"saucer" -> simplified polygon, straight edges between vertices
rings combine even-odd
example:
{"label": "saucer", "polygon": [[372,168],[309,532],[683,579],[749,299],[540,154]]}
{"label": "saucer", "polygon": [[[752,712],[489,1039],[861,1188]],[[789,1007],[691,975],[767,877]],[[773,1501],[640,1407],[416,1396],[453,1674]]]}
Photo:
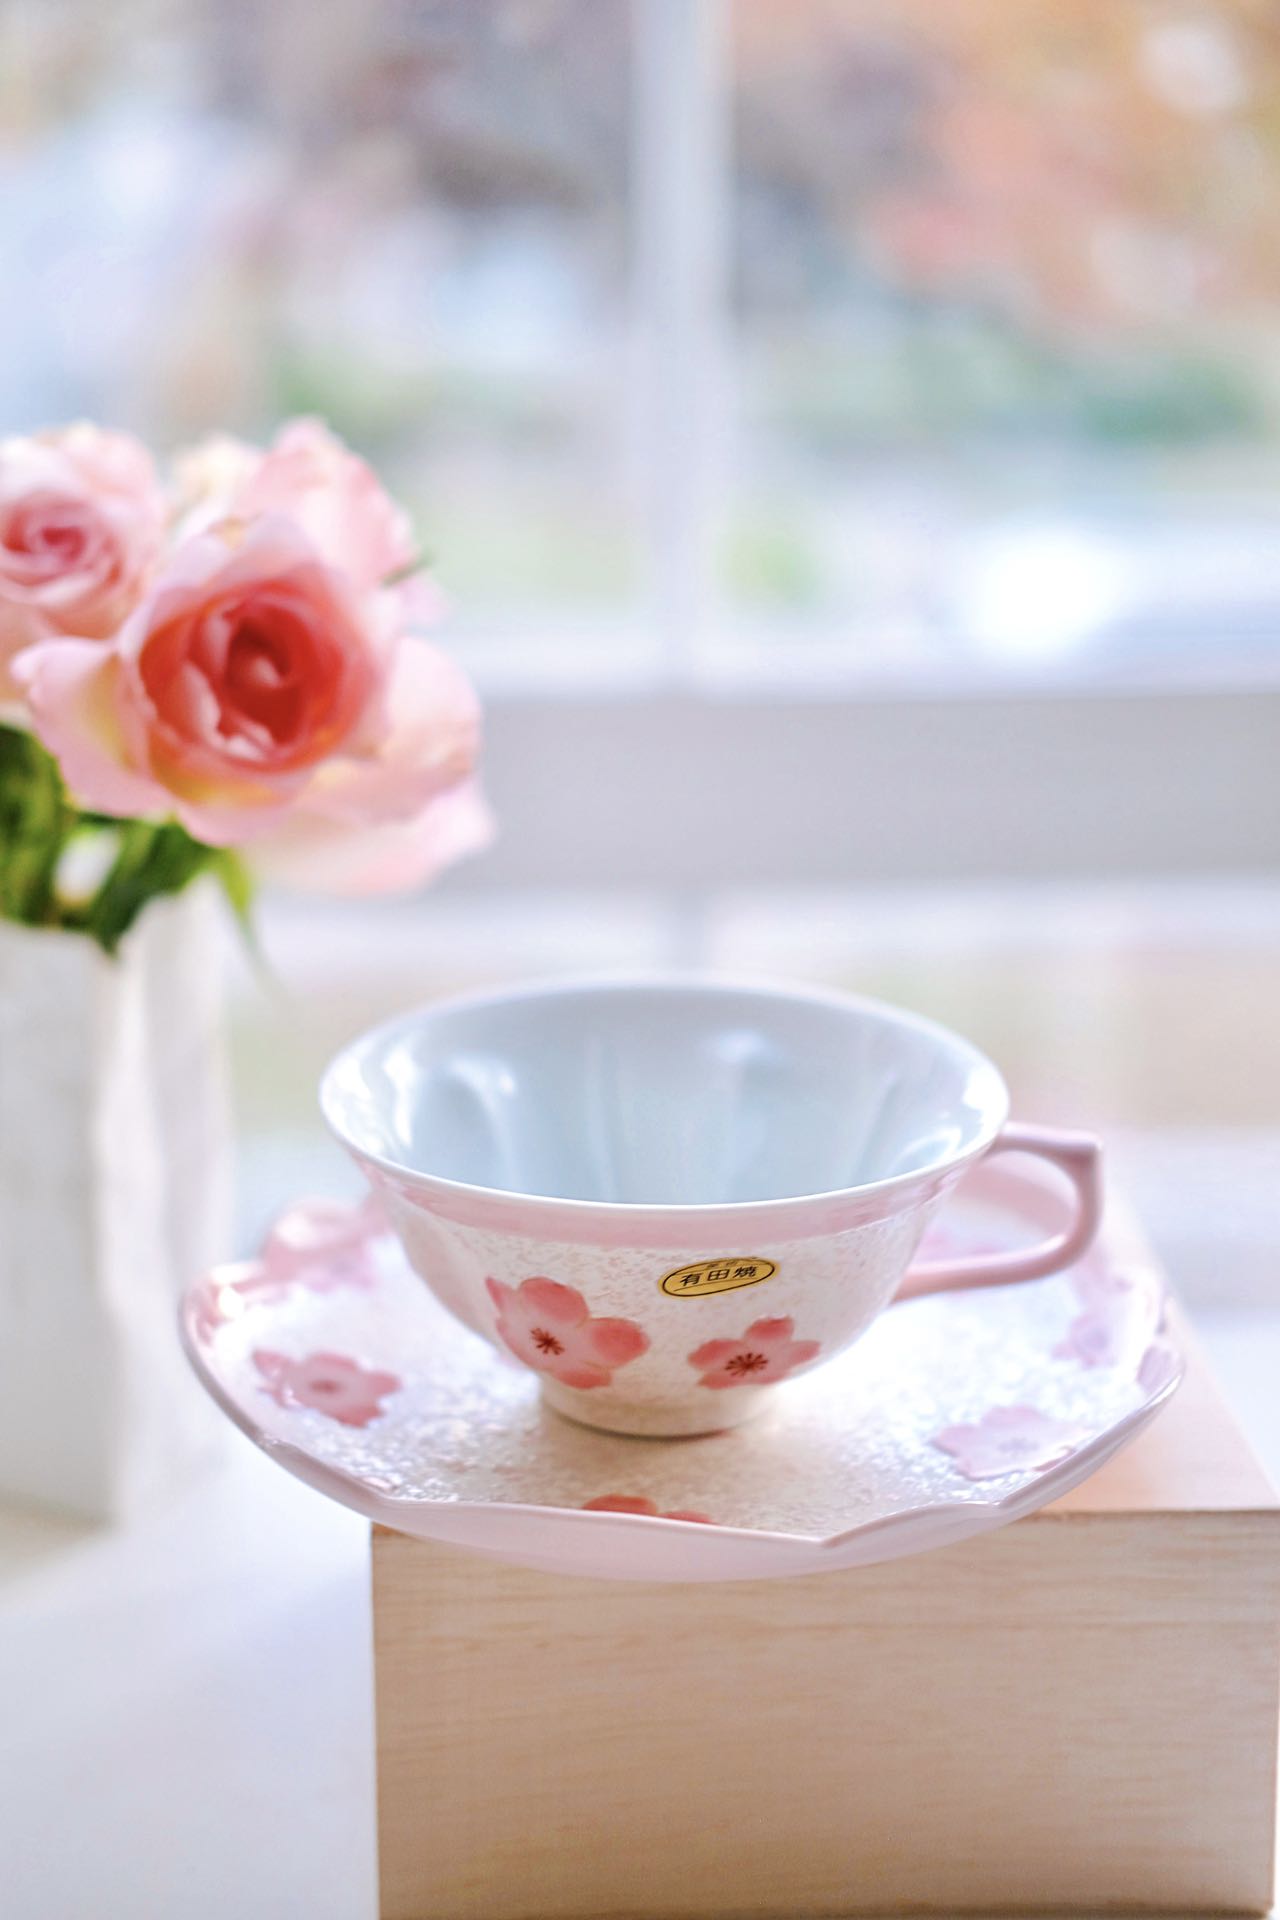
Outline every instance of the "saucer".
{"label": "saucer", "polygon": [[[1183,1360],[1164,1332],[1164,1280],[1138,1237],[1113,1210],[1093,1251],[1070,1271],[1039,1282],[922,1297],[887,1310],[853,1348],[775,1390],[774,1403],[747,1425],[689,1440],[635,1439],[582,1428],[545,1407],[536,1379],[451,1318],[413,1273],[369,1202],[355,1209],[311,1200],[281,1216],[256,1260],[217,1268],[190,1288],[181,1311],[183,1341],[200,1380],[235,1424],[292,1474],[371,1519],[405,1533],[542,1570],[600,1577],[684,1581],[760,1578],[866,1566],[955,1543],[1036,1511],[1081,1481],[1142,1429],[1178,1386]],[[1005,1251],[1057,1225],[1064,1209],[1058,1189],[1042,1177],[989,1162],[970,1175],[921,1249],[928,1256]]]}

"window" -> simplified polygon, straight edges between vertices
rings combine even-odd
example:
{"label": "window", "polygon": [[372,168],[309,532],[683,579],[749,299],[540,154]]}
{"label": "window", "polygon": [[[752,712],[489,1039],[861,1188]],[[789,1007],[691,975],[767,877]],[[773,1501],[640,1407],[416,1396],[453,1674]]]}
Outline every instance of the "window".
{"label": "window", "polygon": [[1266,10],[1234,0],[946,0],[733,0],[721,56],[733,94],[733,502],[723,564],[732,623],[771,645],[826,638],[873,666],[946,672],[964,659],[995,670],[1068,669],[1103,680],[1142,670],[1174,680],[1274,662],[1280,624],[1280,417],[1273,369],[1280,335],[1280,253],[1271,212],[1280,196],[1280,44]]}
{"label": "window", "polygon": [[7,178],[1,229],[6,257],[21,264],[26,299],[7,305],[0,406],[23,426],[82,409],[129,422],[165,443],[218,426],[253,435],[287,412],[318,411],[374,459],[414,512],[445,571],[463,629],[623,620],[636,588],[626,482],[630,24],[625,0],[540,5],[367,5],[364,0],[125,0],[106,9],[89,0],[7,6]]}
{"label": "window", "polygon": [[624,0],[117,0],[4,0],[0,7],[0,249],[24,295],[0,314],[0,413],[12,427],[90,411],[168,443],[215,426],[262,434],[282,412],[316,409],[373,457],[414,511],[454,607],[452,637],[486,687],[503,845],[461,884],[840,884],[872,878],[1267,866],[1280,854],[1274,749],[1280,712],[1280,249],[1280,39],[1248,0]]}

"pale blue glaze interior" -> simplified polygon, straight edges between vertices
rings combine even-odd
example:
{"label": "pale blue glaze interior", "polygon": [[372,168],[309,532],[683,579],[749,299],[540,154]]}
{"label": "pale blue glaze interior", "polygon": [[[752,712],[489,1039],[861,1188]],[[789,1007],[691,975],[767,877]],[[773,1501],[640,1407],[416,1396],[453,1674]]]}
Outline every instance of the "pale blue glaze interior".
{"label": "pale blue glaze interior", "polygon": [[321,1103],[332,1127],[357,1151],[407,1169],[474,1186],[577,1200],[656,1205],[707,1205],[777,1199],[858,1187],[944,1163],[988,1140],[1005,1117],[1007,1098],[1001,1077],[982,1055],[946,1030],[875,1004],[716,985],[603,983],[440,1005],[376,1030],[341,1053],[324,1078]]}

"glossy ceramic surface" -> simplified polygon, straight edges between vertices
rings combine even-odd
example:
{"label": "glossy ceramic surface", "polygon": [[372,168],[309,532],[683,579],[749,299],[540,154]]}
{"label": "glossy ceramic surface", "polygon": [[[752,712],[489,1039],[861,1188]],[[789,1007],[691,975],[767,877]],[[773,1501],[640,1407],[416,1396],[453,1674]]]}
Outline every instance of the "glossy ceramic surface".
{"label": "glossy ceramic surface", "polygon": [[[997,1148],[1015,1147],[1055,1159],[1078,1188],[1075,1223],[1047,1247],[989,1266],[982,1279],[1020,1279],[1061,1265],[1089,1240],[1097,1220],[1097,1143],[1007,1124],[1007,1095],[997,1070],[958,1035],[894,1008],[841,996],[701,980],[542,986],[433,1006],[365,1036],[335,1060],[321,1087],[325,1116],[374,1184],[412,1266],[458,1319],[536,1372],[553,1406],[592,1426],[635,1435],[688,1435],[736,1425],[764,1410],[775,1386],[857,1340],[899,1289],[926,1224],[968,1165]],[[915,1292],[973,1279],[954,1265],[910,1277]]]}
{"label": "glossy ceramic surface", "polygon": [[[364,1514],[405,1532],[546,1570],[609,1577],[689,1581],[764,1577],[866,1565],[964,1539],[1036,1509],[1077,1483],[1140,1429],[1177,1386],[1182,1362],[1163,1334],[1163,1291],[1158,1270],[1113,1227],[1072,1271],[1012,1289],[966,1291],[914,1300],[883,1314],[857,1348],[777,1388],[765,1416],[747,1427],[682,1442],[627,1439],[588,1430],[547,1410],[533,1373],[503,1361],[449,1317],[422,1288],[372,1214],[315,1203],[285,1215],[257,1261],[218,1270],[191,1289],[183,1308],[184,1339],[199,1376],[236,1423],[287,1470]],[[985,1163],[966,1182],[935,1252],[993,1258],[1048,1227],[1061,1203],[1043,1181]]]}
{"label": "glossy ceramic surface", "polygon": [[642,1207],[735,1206],[862,1187],[949,1164],[991,1141],[1007,1113],[1007,1094],[996,1068],[965,1041],[931,1022],[876,1002],[698,980],[543,985],[436,1005],[381,1027],[344,1050],[325,1076],[321,1098],[330,1125],[357,1154],[400,1171],[513,1194]]}

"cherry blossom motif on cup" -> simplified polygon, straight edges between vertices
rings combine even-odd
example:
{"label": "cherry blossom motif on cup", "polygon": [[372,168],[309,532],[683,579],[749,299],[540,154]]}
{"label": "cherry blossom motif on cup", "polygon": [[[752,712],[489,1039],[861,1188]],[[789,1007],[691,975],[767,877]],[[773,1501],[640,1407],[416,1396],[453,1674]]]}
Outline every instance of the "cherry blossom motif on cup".
{"label": "cherry blossom motif on cup", "polygon": [[373,891],[418,883],[443,864],[485,844],[491,826],[473,777],[479,738],[478,704],[463,674],[443,653],[407,630],[422,595],[411,579],[418,564],[406,521],[367,467],[315,422],[297,422],[265,454],[246,448],[188,457],[206,472],[188,485],[199,501],[180,520],[178,537],[107,641],[66,625],[13,660],[13,678],[25,691],[32,723],[81,805],[117,817],[175,816],[195,839],[212,846],[249,846],[259,869],[330,890]]}
{"label": "cherry blossom motif on cup", "polygon": [[583,1503],[582,1511],[615,1513],[709,1525],[715,1524],[705,1513],[689,1510],[660,1511],[655,1501],[646,1497],[606,1494]]}
{"label": "cherry blossom motif on cup", "polygon": [[976,1482],[1013,1473],[1042,1470],[1066,1458],[1086,1436],[1081,1427],[1049,1417],[1025,1404],[989,1408],[976,1422],[953,1425],[933,1435],[932,1445],[953,1457],[960,1473]]}
{"label": "cherry blossom motif on cup", "polygon": [[688,1363],[702,1374],[700,1386],[720,1390],[747,1385],[757,1386],[776,1383],[814,1360],[820,1351],[819,1341],[795,1339],[792,1317],[761,1318],[752,1323],[740,1339],[713,1339],[688,1354]]}
{"label": "cherry blossom motif on cup", "polygon": [[568,1387],[586,1391],[610,1385],[614,1371],[640,1357],[650,1346],[649,1338],[638,1324],[624,1318],[592,1316],[583,1295],[572,1287],[543,1276],[532,1276],[514,1288],[490,1277],[485,1285],[497,1313],[496,1332],[504,1344],[522,1363]]}
{"label": "cherry blossom motif on cup", "polygon": [[262,1390],[283,1409],[307,1408],[317,1411],[346,1426],[363,1428],[383,1413],[382,1400],[402,1387],[401,1378],[390,1372],[365,1368],[348,1356],[320,1351],[296,1360],[276,1352],[258,1349],[251,1357],[265,1384]]}

